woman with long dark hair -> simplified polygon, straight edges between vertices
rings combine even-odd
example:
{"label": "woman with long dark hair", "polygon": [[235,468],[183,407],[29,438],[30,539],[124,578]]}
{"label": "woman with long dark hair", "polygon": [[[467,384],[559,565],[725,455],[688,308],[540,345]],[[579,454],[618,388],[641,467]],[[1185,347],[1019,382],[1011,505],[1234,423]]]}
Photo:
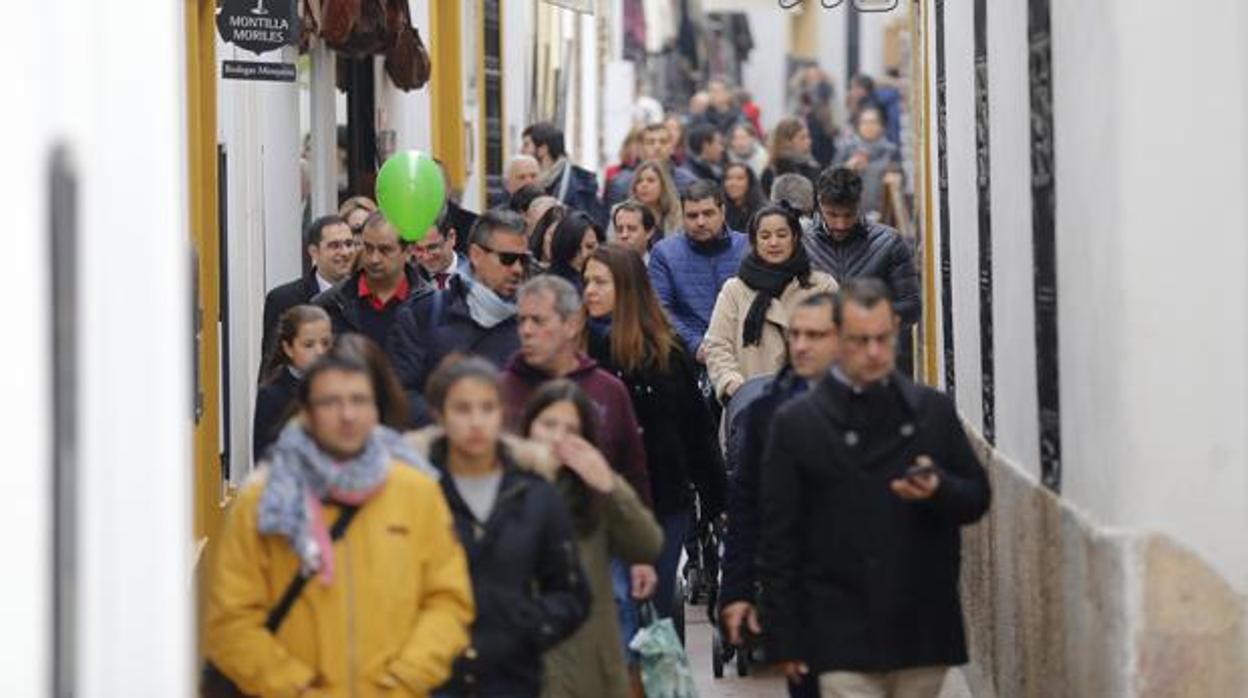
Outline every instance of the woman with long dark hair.
{"label": "woman with long dark hair", "polygon": [[[571,513],[581,560],[590,582],[592,597],[589,619],[578,631],[546,654],[543,698],[580,698],[586,696],[625,698],[629,695],[629,679],[620,645],[620,626],[613,597],[612,560],[648,567],[662,552],[662,530],[628,483],[612,469],[596,447],[598,409],[588,395],[574,382],[562,379],[548,382],[532,396],[525,407],[522,432],[532,440],[549,446],[562,465],[554,482]],[[631,591],[633,598],[643,598],[654,590],[646,588],[646,579],[653,579],[653,567],[646,576],[635,575]]]}
{"label": "woman with long dark hair", "polygon": [[279,318],[277,326],[277,341],[265,361],[256,398],[253,426],[253,458],[259,462],[268,447],[276,440],[282,426],[293,410],[299,381],[304,371],[320,356],[329,351],[333,338],[330,318],[324,309],[314,305],[305,304],[291,307]]}
{"label": "woman with long dark hair", "polygon": [[691,483],[699,494],[703,516],[713,520],[723,509],[725,478],[712,419],[697,384],[696,371],[662,309],[640,256],[633,250],[615,243],[596,249],[585,268],[585,307],[590,317],[587,341],[589,355],[628,386],[642,434],[651,481],[653,509],[664,529],[665,545],[656,567],[659,575],[655,604],[661,615],[671,616],[680,550],[692,518]]}
{"label": "woman with long dark hair", "polygon": [[746,230],[754,213],[766,203],[759,181],[749,165],[739,162],[729,164],[724,170],[725,221],[731,230],[741,232]]}
{"label": "woman with long dark hair", "polygon": [[605,242],[605,234],[601,227],[583,212],[575,210],[568,213],[559,223],[554,230],[550,245],[550,258],[547,272],[561,277],[570,282],[580,291],[583,285],[582,274],[585,262],[597,247]]}
{"label": "woman with long dark hair", "polygon": [[588,586],[579,560],[568,511],[555,487],[538,473],[521,468],[503,437],[504,410],[496,366],[476,357],[444,362],[428,381],[427,400],[443,432],[425,444],[429,459],[442,476],[440,481],[454,520],[454,528],[467,553],[477,612],[471,631],[471,646],[455,661],[452,680],[434,693],[438,696],[493,698],[536,698],[542,691],[542,654],[571,635],[587,618],[590,601]]}
{"label": "woman with long dark hair", "polygon": [[547,208],[537,220],[530,234],[528,245],[532,261],[537,267],[536,271],[543,271],[549,266],[554,232],[558,225],[568,213],[568,209],[561,204],[555,203]]}
{"label": "woman with long dark hair", "polygon": [[836,291],[836,281],[826,273],[813,270],[801,240],[802,230],[798,212],[786,203],[767,205],[757,212],[750,223],[748,234],[751,251],[743,260],[737,276],[727,281],[718,296],[703,344],[706,349],[708,374],[717,395],[726,402],[744,382],[755,376],[779,372],[787,357],[786,334],[791,313],[805,299],[818,293]]}

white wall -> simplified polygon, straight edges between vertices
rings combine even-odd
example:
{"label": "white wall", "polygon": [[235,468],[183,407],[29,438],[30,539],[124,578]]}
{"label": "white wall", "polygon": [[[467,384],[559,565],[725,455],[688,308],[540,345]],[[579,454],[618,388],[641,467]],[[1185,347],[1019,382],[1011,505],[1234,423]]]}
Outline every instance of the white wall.
{"label": "white wall", "polygon": [[[955,313],[959,320],[954,327],[956,397],[965,417],[973,424],[982,425],[982,371],[980,357],[979,287],[978,266],[979,255],[975,148],[973,7],[971,2],[951,2],[945,4],[947,113],[949,223],[951,240],[952,290]],[[933,219],[939,226],[940,216]]]}
{"label": "white wall", "polygon": [[823,9],[816,3],[808,2],[805,12],[818,12],[819,64],[832,76],[836,90],[836,101],[835,108],[839,123],[844,120],[843,111],[844,98],[848,87],[848,18],[850,10],[847,3],[835,9]]}
{"label": "white wall", "polygon": [[769,131],[775,123],[786,115],[786,94],[785,87],[788,77],[785,73],[790,21],[788,15],[773,6],[767,6],[746,10],[756,47],[743,67],[742,78],[745,88],[749,90],[761,109],[761,120],[763,128]]}
{"label": "white wall", "polygon": [[[227,156],[227,221],[227,293],[229,317],[228,337],[229,375],[224,377],[228,385],[230,440],[227,446],[232,482],[241,483],[251,468],[251,434],[257,377],[260,364],[264,297],[268,290],[302,275],[302,217],[299,164],[302,135],[300,128],[300,89],[296,83],[242,81],[218,79],[218,142],[224,145]],[[259,56],[225,43],[217,36],[217,60],[294,61],[297,55],[293,47]]]}
{"label": "white wall", "polygon": [[1030,176],[1030,112],[1028,82],[1028,49],[1025,41],[1027,22],[1027,0],[993,0],[989,5],[987,21],[989,68],[991,171],[990,189],[993,250],[993,298],[995,417],[997,446],[1038,479],[1039,475],[1038,413],[1036,383]]}
{"label": "white wall", "polygon": [[[6,398],[0,405],[0,416],[5,426],[7,504],[0,508],[0,530],[8,531],[5,565],[12,571],[0,585],[0,615],[7,629],[0,637],[0,654],[5,657],[5,671],[0,672],[0,695],[31,696],[47,694],[52,660],[51,508],[50,359],[51,316],[40,302],[18,302],[8,308],[6,324],[16,341],[8,341],[0,354],[19,369],[0,372],[0,390]],[[45,299],[48,286],[47,162],[57,109],[48,83],[73,74],[74,60],[57,49],[75,45],[60,36],[66,26],[58,21],[66,3],[20,3],[6,9],[14,26],[49,28],[48,32],[18,31],[0,44],[0,78],[11,104],[22,107],[0,110],[0,131],[23,136],[6,142],[6,165],[0,172],[0,184],[11,201],[25,203],[11,208],[3,240],[13,243],[9,252],[9,284]],[[42,56],[52,61],[45,72],[26,69],[31,56]]]}
{"label": "white wall", "polygon": [[[78,558],[77,694],[86,698],[123,695],[178,696],[189,694],[192,674],[191,451],[190,249],[186,211],[187,200],[185,54],[182,4],[141,0],[120,13],[106,3],[66,0],[58,4],[78,16],[72,28],[61,27],[65,42],[42,46],[57,67],[56,89],[66,98],[54,107],[79,177],[79,319],[78,410],[81,422],[78,450]],[[41,231],[27,230],[21,238],[37,249],[46,249]],[[23,538],[28,532],[13,528],[8,539]],[[41,207],[44,198],[36,196],[25,203]],[[21,577],[30,571],[13,569]]]}
{"label": "white wall", "polygon": [[[1248,175],[1248,61],[1241,37],[1248,26],[1248,7],[1230,0],[1183,4],[1054,0],[1053,39],[1060,383],[1063,447],[1063,495],[1103,525],[1163,532],[1194,548],[1241,591],[1248,589],[1248,548],[1242,544],[1248,525],[1248,369],[1248,282],[1243,274],[1248,257],[1248,204],[1242,194]],[[989,3],[997,440],[1001,450],[1036,470],[1037,453],[1035,346],[1031,251],[1029,123],[1025,0]],[[949,95],[950,198],[955,280],[954,305],[960,408],[974,422],[978,416],[978,293],[974,285],[975,211],[970,48],[972,33],[969,2],[946,4]],[[1191,100],[1164,99],[1167,90],[1193,76],[1217,73],[1219,80],[1201,92],[1196,123]]]}
{"label": "white wall", "polygon": [[502,48],[503,82],[503,112],[506,131],[504,161],[520,151],[522,131],[531,119],[528,112],[533,70],[533,8],[530,3],[508,0],[501,3],[503,44]]}
{"label": "white wall", "polygon": [[[905,2],[899,2],[897,7],[887,12],[860,12],[859,61],[860,72],[878,78],[884,76],[884,50],[887,25],[899,18],[905,19],[908,15],[909,5]],[[973,6],[973,2],[950,2],[946,8],[946,12],[953,10],[960,12]],[[973,40],[973,34],[968,37]]]}
{"label": "white wall", "polygon": [[[1097,293],[1107,301],[1097,314],[1100,334],[1072,334],[1064,341],[1063,366],[1094,355],[1105,372],[1117,376],[1114,387],[1125,432],[1109,435],[1121,450],[1115,488],[1108,491],[1093,482],[1072,481],[1071,496],[1093,508],[1117,500],[1110,508],[1122,525],[1155,527],[1171,532],[1204,554],[1242,590],[1248,589],[1248,549],[1242,538],[1248,527],[1248,476],[1245,428],[1248,417],[1248,375],[1245,370],[1248,289],[1244,272],[1248,251],[1243,232],[1248,226],[1248,206],[1242,193],[1248,180],[1248,83],[1243,37],[1248,8],[1233,0],[1175,5],[1118,2],[1112,10],[1109,37],[1080,35],[1072,28],[1086,12],[1083,3],[1057,2],[1054,19],[1060,19],[1057,49],[1074,52],[1077,36],[1081,52],[1102,51],[1115,72],[1106,76],[1116,118],[1113,128],[1097,135],[1117,146],[1107,151],[1079,146],[1093,145],[1059,130],[1058,168],[1064,156],[1074,169],[1101,170],[1107,153],[1114,161],[1099,189],[1113,206],[1096,218],[1089,208],[1095,203],[1071,190],[1080,182],[1059,180],[1059,211],[1064,197],[1073,203],[1059,221],[1059,262],[1065,265],[1078,237],[1094,237],[1098,227],[1114,228],[1111,249],[1084,262],[1118,268],[1118,295],[1094,274],[1069,281],[1061,312],[1073,318],[1086,317],[1085,292]],[[1181,84],[1190,75],[1213,73],[1222,78],[1201,93],[1198,132],[1175,126],[1191,122],[1191,104],[1155,99],[1159,86]],[[1068,94],[1061,81],[1076,71],[1072,62],[1057,65],[1058,107],[1075,112],[1080,93]],[[1112,331],[1124,348],[1120,356],[1097,354],[1095,341]],[[1094,466],[1072,460],[1082,454],[1071,452],[1071,468]],[[1077,377],[1063,378],[1063,390]]]}

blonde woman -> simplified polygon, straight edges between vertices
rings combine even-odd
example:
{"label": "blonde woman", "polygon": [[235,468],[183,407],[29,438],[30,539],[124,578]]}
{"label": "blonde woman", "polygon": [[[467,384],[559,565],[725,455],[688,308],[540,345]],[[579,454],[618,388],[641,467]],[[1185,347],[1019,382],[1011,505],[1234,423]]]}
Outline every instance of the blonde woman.
{"label": "blonde woman", "polygon": [[638,165],[631,187],[630,194],[632,198],[640,202],[653,212],[663,235],[671,234],[679,230],[682,224],[682,211],[679,197],[675,185],[663,166],[656,161],[650,160]]}

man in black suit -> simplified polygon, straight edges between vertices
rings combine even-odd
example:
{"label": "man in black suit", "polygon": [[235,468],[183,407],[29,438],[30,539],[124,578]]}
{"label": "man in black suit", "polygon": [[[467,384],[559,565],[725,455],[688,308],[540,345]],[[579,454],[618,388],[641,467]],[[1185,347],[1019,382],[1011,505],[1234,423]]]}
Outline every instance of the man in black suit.
{"label": "man in black suit", "polygon": [[262,351],[265,358],[273,350],[276,328],[281,315],[295,305],[309,303],[314,296],[330,288],[350,275],[356,254],[356,244],[350,227],[344,219],[336,215],[327,215],[312,221],[305,231],[304,238],[306,251],[312,263],[308,273],[302,277],[276,287],[269,291],[264,301]]}

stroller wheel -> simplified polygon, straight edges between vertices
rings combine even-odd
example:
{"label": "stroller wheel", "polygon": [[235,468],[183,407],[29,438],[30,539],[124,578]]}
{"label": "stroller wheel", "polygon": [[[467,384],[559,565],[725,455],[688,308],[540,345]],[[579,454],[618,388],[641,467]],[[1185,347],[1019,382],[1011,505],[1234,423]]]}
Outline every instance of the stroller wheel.
{"label": "stroller wheel", "polygon": [[712,663],[713,675],[715,679],[723,678],[724,674],[724,663],[723,644],[719,632],[714,632],[712,639]]}
{"label": "stroller wheel", "polygon": [[686,591],[684,581],[678,578],[674,590],[674,595],[672,607],[672,621],[683,645],[685,644],[686,636],[685,610],[686,598]]}

